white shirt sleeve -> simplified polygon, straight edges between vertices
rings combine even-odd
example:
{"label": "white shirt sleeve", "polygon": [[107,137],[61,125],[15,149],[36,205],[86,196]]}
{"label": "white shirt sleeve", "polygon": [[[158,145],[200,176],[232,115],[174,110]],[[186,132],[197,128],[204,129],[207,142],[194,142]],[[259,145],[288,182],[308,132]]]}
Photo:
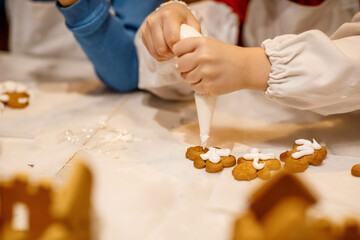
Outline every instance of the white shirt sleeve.
{"label": "white shirt sleeve", "polygon": [[268,87],[265,93],[268,97],[278,103],[300,109],[309,110],[325,115],[349,112],[360,109],[360,12],[354,16],[353,21],[342,25],[330,38],[320,31],[316,30],[308,31],[298,35],[289,34],[279,36],[273,39],[265,40],[262,44],[268,57],[272,65],[268,83]]}

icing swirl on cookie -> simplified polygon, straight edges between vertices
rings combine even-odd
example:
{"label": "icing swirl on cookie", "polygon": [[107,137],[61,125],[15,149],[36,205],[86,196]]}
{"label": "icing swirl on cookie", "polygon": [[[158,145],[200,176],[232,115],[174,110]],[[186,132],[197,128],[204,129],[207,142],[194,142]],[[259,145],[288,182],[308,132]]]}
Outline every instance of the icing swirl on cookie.
{"label": "icing swirl on cookie", "polygon": [[311,141],[304,139],[299,139],[295,141],[295,144],[300,145],[296,148],[297,152],[292,153],[292,158],[297,159],[307,155],[311,155],[312,154],[317,150],[321,149],[321,145],[319,143],[318,144],[314,138],[312,143]]}
{"label": "icing swirl on cookie", "polygon": [[264,163],[259,163],[259,160],[266,160],[273,159],[275,158],[274,154],[265,154],[261,153],[259,149],[255,148],[251,148],[250,151],[250,153],[244,155],[243,158],[243,159],[248,160],[253,160],[253,167],[258,170],[264,169],[265,165]]}
{"label": "icing swirl on cookie", "polygon": [[219,163],[221,159],[221,157],[227,157],[230,155],[231,151],[230,149],[219,149],[212,147],[210,147],[207,153],[201,154],[200,153],[200,157],[204,160],[208,160],[213,163]]}

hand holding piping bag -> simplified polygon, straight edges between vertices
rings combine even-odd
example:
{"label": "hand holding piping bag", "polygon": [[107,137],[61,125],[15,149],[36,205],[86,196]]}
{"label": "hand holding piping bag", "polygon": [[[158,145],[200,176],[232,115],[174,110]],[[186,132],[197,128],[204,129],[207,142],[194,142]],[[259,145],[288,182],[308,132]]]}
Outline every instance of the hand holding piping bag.
{"label": "hand holding piping bag", "polygon": [[195,101],[196,101],[202,146],[206,148],[207,140],[209,137],[210,128],[217,95],[220,95],[243,89],[252,89],[265,91],[267,87],[267,81],[270,70],[270,63],[265,54],[263,48],[244,48],[219,41],[215,39],[204,37],[192,27],[182,24],[180,34],[180,41],[173,46],[173,53],[177,56],[176,63],[176,67],[185,81],[191,84],[191,88],[195,91]]}
{"label": "hand holding piping bag", "polygon": [[[204,95],[197,93],[194,94],[196,104],[198,119],[200,131],[200,136],[202,147],[205,148],[207,144],[207,141],[209,137],[210,130],[213,114],[216,102],[217,97],[209,95]],[[191,37],[203,37],[197,30],[186,24],[182,24],[180,31],[180,39],[183,39]]]}

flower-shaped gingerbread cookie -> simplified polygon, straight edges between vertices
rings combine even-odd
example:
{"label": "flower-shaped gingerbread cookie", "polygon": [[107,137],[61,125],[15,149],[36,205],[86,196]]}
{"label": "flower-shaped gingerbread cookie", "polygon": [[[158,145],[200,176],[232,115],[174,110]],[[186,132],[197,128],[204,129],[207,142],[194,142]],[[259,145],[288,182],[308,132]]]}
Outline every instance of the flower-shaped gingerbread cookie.
{"label": "flower-shaped gingerbread cookie", "polygon": [[206,172],[213,173],[221,171],[223,168],[235,166],[236,162],[236,158],[229,153],[231,153],[230,149],[221,149],[212,147],[203,149],[201,146],[187,148],[186,157],[187,158],[193,161],[194,167],[199,169],[206,168]]}
{"label": "flower-shaped gingerbread cookie", "polygon": [[327,154],[326,148],[317,143],[315,139],[313,139],[313,142],[305,139],[296,140],[292,150],[284,152],[280,155],[280,160],[285,162],[284,168],[291,172],[303,172],[307,169],[309,164],[316,165],[320,165],[323,161]]}
{"label": "flower-shaped gingerbread cookie", "polygon": [[281,164],[279,160],[275,158],[274,154],[264,154],[260,153],[259,149],[255,148],[252,148],[249,153],[238,159],[238,165],[233,169],[232,174],[236,180],[247,180],[249,181],[256,178],[257,176],[261,179],[265,180],[270,178],[271,174],[270,173],[271,170],[277,170],[281,168]]}
{"label": "flower-shaped gingerbread cookie", "polygon": [[28,106],[30,97],[30,94],[26,86],[22,84],[11,81],[5,81],[7,82],[0,83],[0,102],[6,106],[13,108],[24,108]]}

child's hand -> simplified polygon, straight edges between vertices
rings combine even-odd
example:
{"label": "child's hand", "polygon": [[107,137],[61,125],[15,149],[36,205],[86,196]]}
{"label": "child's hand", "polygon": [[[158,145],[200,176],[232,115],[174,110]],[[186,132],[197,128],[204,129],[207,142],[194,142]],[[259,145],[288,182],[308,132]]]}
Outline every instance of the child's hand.
{"label": "child's hand", "polygon": [[201,94],[214,95],[220,95],[243,89],[247,89],[266,90],[271,66],[263,48],[244,48],[222,42],[214,39],[202,37],[196,38],[188,38],[180,41],[174,45],[173,50],[178,59],[176,60],[177,68],[186,82],[190,83],[193,90]]}
{"label": "child's hand", "polygon": [[141,27],[142,35],[142,39],[144,44],[152,57],[159,61],[165,61],[169,60],[175,56],[172,50],[174,44],[180,40],[180,26],[184,23],[189,25],[195,28],[200,32],[200,26],[196,19],[188,8],[182,4],[176,2],[164,6],[159,9],[151,14],[147,18],[144,22]]}

